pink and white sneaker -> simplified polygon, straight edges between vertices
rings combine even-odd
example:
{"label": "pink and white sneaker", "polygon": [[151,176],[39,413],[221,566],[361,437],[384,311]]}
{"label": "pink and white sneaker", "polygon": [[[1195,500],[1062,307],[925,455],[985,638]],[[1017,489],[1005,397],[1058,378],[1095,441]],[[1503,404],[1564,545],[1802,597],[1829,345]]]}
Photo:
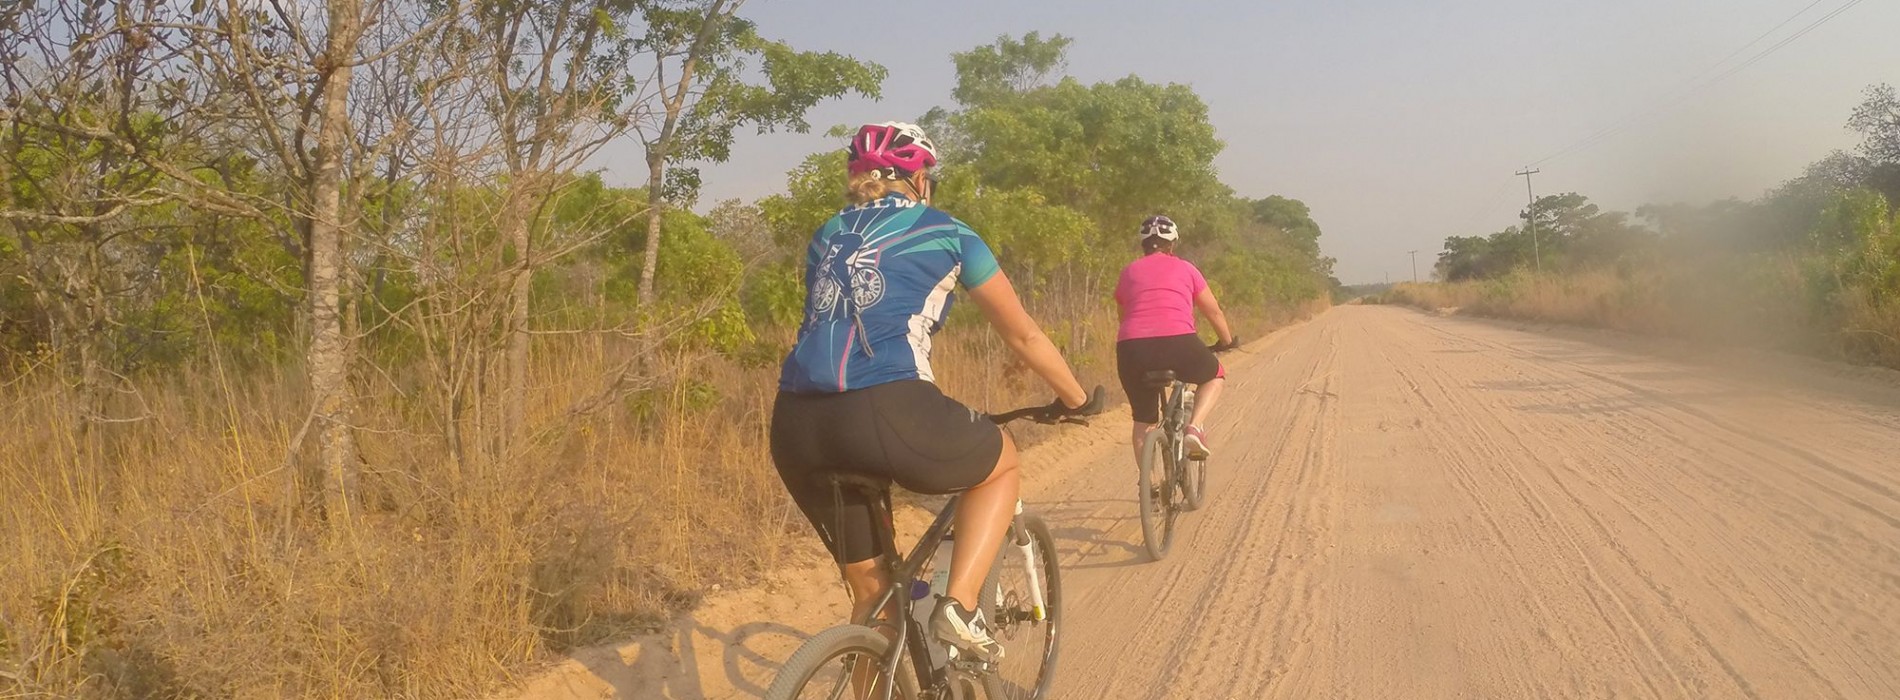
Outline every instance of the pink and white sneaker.
{"label": "pink and white sneaker", "polygon": [[1195,460],[1207,460],[1211,453],[1208,438],[1199,426],[1189,425],[1184,430],[1184,440],[1188,458]]}

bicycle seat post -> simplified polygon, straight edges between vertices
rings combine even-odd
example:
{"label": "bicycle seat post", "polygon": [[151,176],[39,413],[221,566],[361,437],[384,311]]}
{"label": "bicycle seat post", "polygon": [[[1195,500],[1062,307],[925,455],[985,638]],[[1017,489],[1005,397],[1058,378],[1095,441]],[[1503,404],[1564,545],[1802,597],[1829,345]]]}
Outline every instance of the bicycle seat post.
{"label": "bicycle seat post", "polygon": [[1147,372],[1144,376],[1144,381],[1149,387],[1159,389],[1166,389],[1172,386],[1176,379],[1175,373],[1171,370],[1158,370]]}

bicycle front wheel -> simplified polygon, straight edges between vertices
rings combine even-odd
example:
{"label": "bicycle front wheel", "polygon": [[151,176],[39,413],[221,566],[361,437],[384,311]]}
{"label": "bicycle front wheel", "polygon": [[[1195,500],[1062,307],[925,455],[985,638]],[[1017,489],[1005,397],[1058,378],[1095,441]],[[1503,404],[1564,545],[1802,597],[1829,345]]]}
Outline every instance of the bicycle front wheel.
{"label": "bicycle front wheel", "polygon": [[1165,557],[1171,545],[1175,515],[1174,495],[1175,487],[1170,447],[1161,430],[1153,430],[1145,437],[1141,457],[1138,461],[1138,501],[1145,548],[1152,559],[1158,561]]}
{"label": "bicycle front wheel", "polygon": [[[764,696],[765,700],[833,700],[878,697],[875,681],[880,664],[891,643],[884,635],[870,628],[857,625],[845,625],[825,630],[802,644],[785,663]],[[920,700],[915,679],[900,668],[896,675],[896,691],[892,697],[902,700]]]}
{"label": "bicycle front wheel", "polygon": [[[992,675],[984,677],[985,693],[989,700],[1037,700],[1048,697],[1054,676],[1059,628],[1063,618],[1055,541],[1046,523],[1035,514],[1018,515],[1028,540],[1026,547],[1006,540],[992,569],[991,584],[986,586],[985,606],[995,634],[1006,650],[1005,658]],[[1040,609],[1034,603],[1039,597],[1042,602]]]}

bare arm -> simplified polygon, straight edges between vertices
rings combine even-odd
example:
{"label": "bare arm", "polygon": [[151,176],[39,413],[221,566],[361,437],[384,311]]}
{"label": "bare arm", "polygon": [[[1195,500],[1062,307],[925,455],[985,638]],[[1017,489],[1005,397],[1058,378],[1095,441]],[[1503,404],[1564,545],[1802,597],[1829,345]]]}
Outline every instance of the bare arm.
{"label": "bare arm", "polygon": [[1231,344],[1234,339],[1231,329],[1218,302],[1210,289],[1205,287],[1194,297],[1194,304],[1201,313],[1208,318],[1218,334],[1218,343],[1225,345]]}
{"label": "bare arm", "polygon": [[980,285],[969,289],[969,295],[1010,349],[1055,391],[1066,406],[1073,408],[1080,407],[1088,402],[1089,397],[1058,350],[1024,309],[1009,279],[1000,269],[994,276]]}

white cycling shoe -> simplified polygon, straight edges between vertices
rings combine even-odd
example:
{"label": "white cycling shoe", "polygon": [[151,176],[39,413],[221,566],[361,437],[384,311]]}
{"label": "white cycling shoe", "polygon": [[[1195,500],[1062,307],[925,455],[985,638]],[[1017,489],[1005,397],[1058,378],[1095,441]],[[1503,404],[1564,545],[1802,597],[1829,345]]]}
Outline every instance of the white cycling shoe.
{"label": "white cycling shoe", "polygon": [[942,595],[932,616],[932,625],[935,635],[941,640],[990,662],[1000,661],[1004,655],[1004,647],[990,635],[988,622],[981,611],[968,611],[956,599]]}

